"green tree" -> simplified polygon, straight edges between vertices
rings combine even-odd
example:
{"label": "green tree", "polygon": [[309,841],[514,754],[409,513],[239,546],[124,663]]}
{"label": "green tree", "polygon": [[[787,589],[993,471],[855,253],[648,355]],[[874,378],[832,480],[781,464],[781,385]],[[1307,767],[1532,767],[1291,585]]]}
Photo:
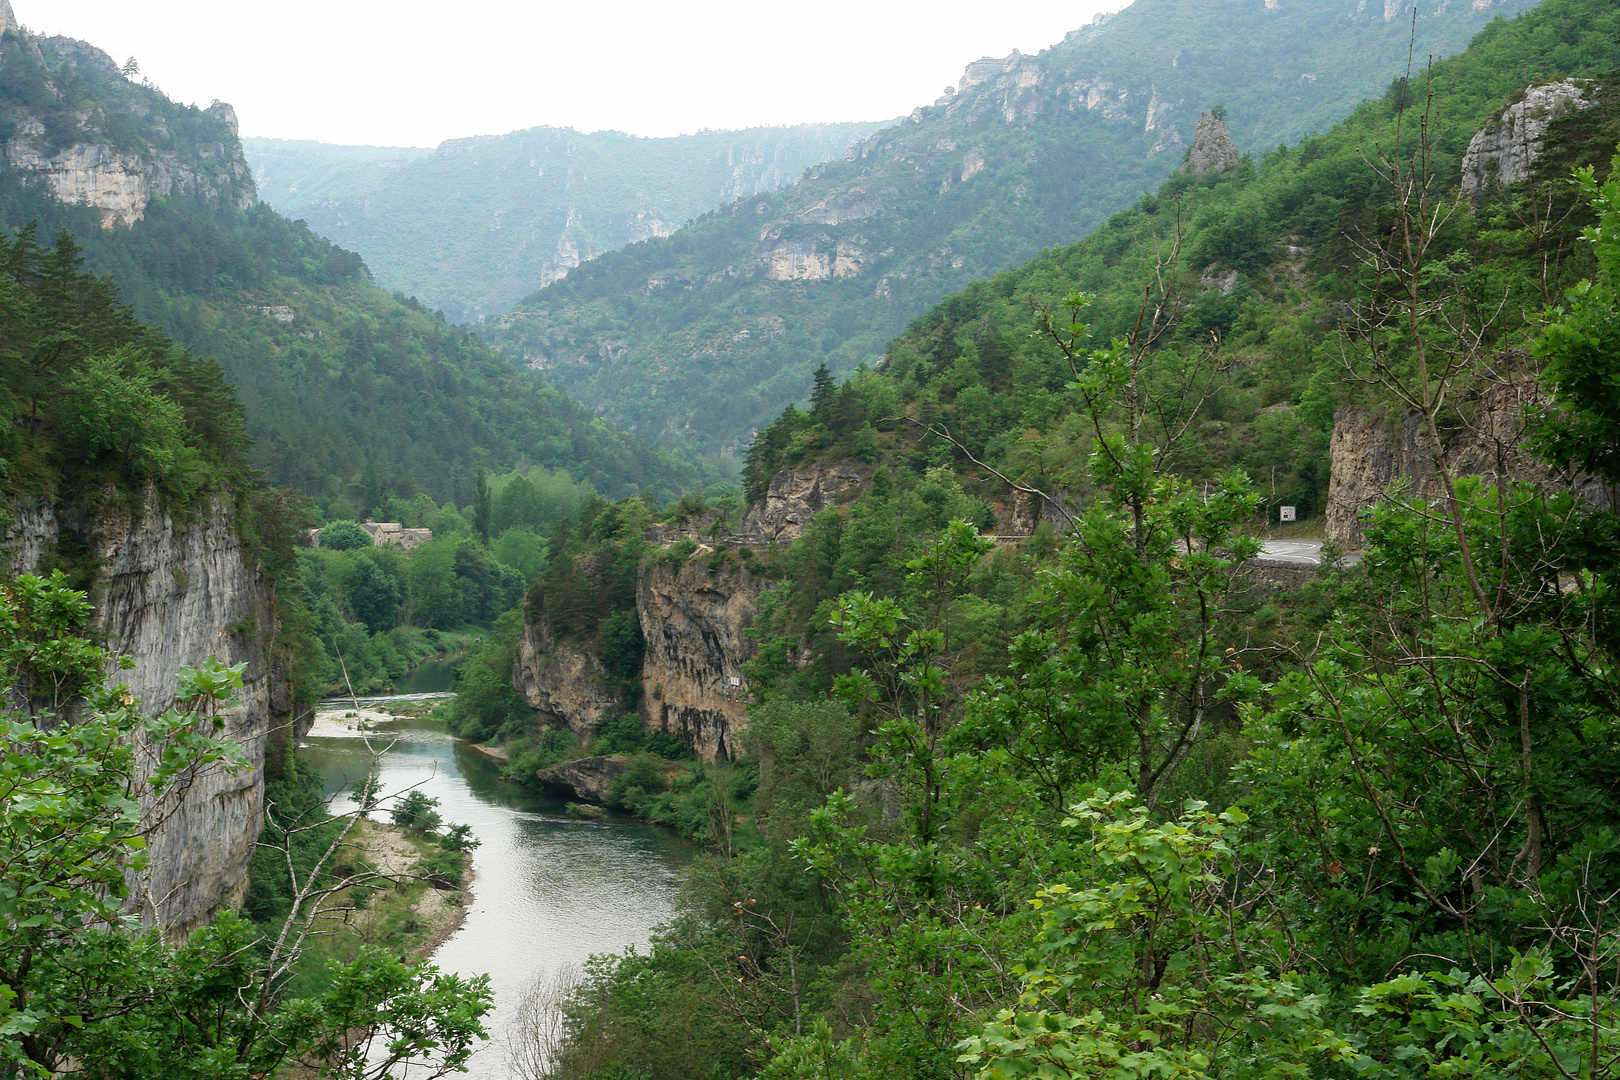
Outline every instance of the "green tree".
{"label": "green tree", "polygon": [[0,760],[0,1041],[0,1074],[47,1077],[71,1065],[89,1075],[118,1078],[162,1075],[196,1079],[269,1074],[293,1058],[317,1063],[334,1075],[386,1075],[407,1059],[426,1063],[433,1076],[458,1068],[473,1048],[490,1001],[486,979],[466,981],[369,950],[349,964],[333,964],[331,988],[317,998],[287,1001],[285,975],[308,936],[298,930],[321,867],[316,868],[274,943],[260,942],[245,921],[226,913],[175,948],[157,932],[135,932],[124,917],[130,879],[145,866],[145,836],[203,769],[246,767],[238,748],[217,738],[243,671],[214,661],[181,670],[175,708],[153,718],[142,715],[124,687],[101,684],[105,655],[80,635],[91,607],[56,573],[48,580],[26,574],[0,595],[0,652],[7,676]]}
{"label": "green tree", "polygon": [[344,594],[355,617],[366,624],[368,630],[374,633],[390,630],[395,624],[402,596],[396,579],[370,558],[362,556],[353,560],[352,566],[344,581]]}
{"label": "green tree", "polygon": [[389,812],[394,824],[420,834],[434,831],[443,821],[437,809],[441,800],[429,796],[419,789],[412,789],[397,797]]}
{"label": "green tree", "polygon": [[494,554],[497,561],[517,571],[528,581],[533,581],[545,567],[547,555],[547,542],[526,525],[515,525],[501,533],[494,546]]}
{"label": "green tree", "polygon": [[372,536],[358,523],[352,520],[338,520],[330,523],[322,528],[320,534],[320,547],[341,551],[374,546]]}
{"label": "green tree", "polygon": [[56,406],[64,438],[87,460],[94,461],[105,454],[120,462],[134,480],[171,481],[201,465],[195,450],[185,444],[185,420],[180,406],[154,388],[154,373],[138,351],[126,345],[107,357],[87,359],[63,388],[63,397]]}
{"label": "green tree", "polygon": [[486,547],[490,544],[493,522],[493,513],[487,473],[481,465],[477,472],[474,491],[473,516],[473,527],[481,543]]}
{"label": "green tree", "polygon": [[495,505],[492,530],[497,535],[516,526],[524,526],[537,531],[543,528],[547,522],[547,516],[541,493],[527,477],[520,473],[515,475],[505,484]]}
{"label": "green tree", "polygon": [[1297,976],[1275,972],[1277,932],[1263,922],[1243,918],[1232,889],[1244,815],[1236,810],[1218,815],[1193,801],[1171,821],[1155,824],[1131,794],[1099,791],[1077,805],[1061,827],[1089,833],[1070,849],[1076,865],[1047,867],[1047,882],[1030,902],[1040,917],[1031,952],[1020,968],[1020,999],[960,1045],[964,1060],[978,1066],[982,1080],[1067,1080],[1076,1076],[1271,1077],[1311,1075],[1314,1068],[1358,1058],[1349,1040],[1324,1026],[1325,997],[1309,993]]}
{"label": "green tree", "polygon": [[1551,387],[1559,411],[1547,419],[1539,433],[1539,444],[1550,459],[1561,468],[1578,468],[1613,482],[1620,482],[1620,374],[1613,359],[1620,346],[1620,224],[1620,154],[1615,155],[1606,181],[1599,183],[1591,166],[1578,171],[1577,181],[1596,212],[1599,222],[1582,233],[1597,258],[1597,278],[1581,282],[1567,295],[1566,306],[1553,311],[1535,350],[1546,360],[1544,378]]}
{"label": "green tree", "polygon": [[457,581],[456,561],[459,544],[456,539],[436,539],[415,549],[405,571],[413,619],[419,624],[442,629],[453,629],[465,621],[463,596]]}

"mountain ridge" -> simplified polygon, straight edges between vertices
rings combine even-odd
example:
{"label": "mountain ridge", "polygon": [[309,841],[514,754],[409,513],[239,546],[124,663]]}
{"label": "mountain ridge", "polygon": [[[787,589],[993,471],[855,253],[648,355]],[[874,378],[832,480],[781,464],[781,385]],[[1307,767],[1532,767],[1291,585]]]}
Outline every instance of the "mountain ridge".
{"label": "mountain ridge", "polygon": [[[843,154],[848,146],[884,125],[869,122],[761,127],[651,139],[609,130],[583,134],[568,128],[537,127],[500,135],[450,139],[428,152],[375,158],[328,170],[322,159],[345,152],[364,159],[366,147],[274,146],[267,140],[244,141],[257,175],[283,177],[262,188],[262,197],[341,245],[359,251],[383,286],[415,296],[456,323],[502,313],[518,298],[563,277],[589,259],[631,243],[668,234],[699,214],[740,197],[767,192],[797,181],[806,167]],[[303,192],[304,176],[316,177],[315,194]]]}
{"label": "mountain ridge", "polygon": [[542,464],[617,493],[690,483],[692,471],[596,419],[533,374],[518,371],[464,330],[373,284],[359,256],[336,247],[257,201],[229,106],[217,102],[206,109],[173,103],[155,87],[126,77],[106,53],[90,44],[12,29],[0,34],[0,141],[6,148],[0,175],[0,227],[17,232],[33,221],[43,236],[65,231],[78,239],[67,252],[117,283],[122,301],[199,356],[215,356],[244,403],[252,459],[274,482],[299,488],[346,516],[363,515],[389,495],[430,494],[435,502],[469,503],[478,468]]}
{"label": "mountain ridge", "polygon": [[[885,343],[931,304],[957,287],[1083,235],[1177,166],[1200,111],[1224,100],[1238,147],[1252,151],[1335,121],[1404,67],[1415,29],[1418,50],[1459,50],[1491,16],[1528,6],[1518,2],[1446,10],[1407,21],[1351,1],[1324,7],[1281,0],[1200,5],[1187,0],[1140,0],[1040,53],[974,60],[952,91],[850,149],[844,161],[813,167],[794,188],[734,203],[699,219],[693,228],[617,252],[526,298],[481,332],[513,360],[538,369],[589,407],[658,443],[721,456],[736,450],[787,402],[802,399],[819,362],[841,373],[880,359]],[[1286,31],[1301,45],[1286,57],[1276,45]]]}

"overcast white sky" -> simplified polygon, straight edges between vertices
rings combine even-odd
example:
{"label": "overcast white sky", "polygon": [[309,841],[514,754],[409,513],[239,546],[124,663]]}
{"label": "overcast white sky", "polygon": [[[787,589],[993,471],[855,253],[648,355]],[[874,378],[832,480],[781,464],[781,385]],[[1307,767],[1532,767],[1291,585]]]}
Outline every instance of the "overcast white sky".
{"label": "overcast white sky", "polygon": [[443,139],[549,125],[657,136],[767,124],[893,118],[936,98],[968,62],[989,55],[1039,51],[1124,0],[1024,0],[1013,4],[980,0],[766,0],[509,2],[484,0],[370,2],[366,0],[11,0],[19,22],[35,32],[81,37],[123,61],[134,55],[143,74],[177,100],[204,105],[217,98],[236,106],[243,134],[358,144],[434,146]]}

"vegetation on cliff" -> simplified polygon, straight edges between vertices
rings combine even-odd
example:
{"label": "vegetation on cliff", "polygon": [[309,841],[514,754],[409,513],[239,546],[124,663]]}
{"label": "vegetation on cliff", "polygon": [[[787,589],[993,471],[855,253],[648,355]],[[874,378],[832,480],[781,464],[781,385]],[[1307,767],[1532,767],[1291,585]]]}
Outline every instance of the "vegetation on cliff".
{"label": "vegetation on cliff", "polygon": [[1062,323],[1065,298],[1077,292],[1088,297],[1085,317],[1095,344],[1129,334],[1141,309],[1142,284],[1167,265],[1177,318],[1156,343],[1145,377],[1159,386],[1176,382],[1192,357],[1216,348],[1227,371],[1216,394],[1197,415],[1196,438],[1179,448],[1175,468],[1182,476],[1211,482],[1235,465],[1262,481],[1269,503],[1294,505],[1303,517],[1321,513],[1327,500],[1327,449],[1336,407],[1363,395],[1343,374],[1342,336],[1358,333],[1356,302],[1371,285],[1360,250],[1392,225],[1389,191],[1376,183],[1367,156],[1410,154],[1420,136],[1419,125],[1395,123],[1404,110],[1425,109],[1433,182],[1456,192],[1456,163],[1474,133],[1520,91],[1525,72],[1533,82],[1559,74],[1589,76],[1589,106],[1551,123],[1530,188],[1491,191],[1467,212],[1450,213],[1430,252],[1433,270],[1479,305],[1503,305],[1482,331],[1495,349],[1528,342],[1538,312],[1594,268],[1590,248],[1578,239],[1592,212],[1568,177],[1573,165],[1602,160],[1620,135],[1620,95],[1607,72],[1620,65],[1620,21],[1608,5],[1553,0],[1522,19],[1492,24],[1466,53],[1395,83],[1381,99],[1366,103],[1332,131],[1266,154],[1230,173],[1175,177],[1078,243],[1052,249],[1024,266],[975,283],[931,309],[888,347],[881,369],[817,391],[810,415],[791,408],[760,433],[747,454],[746,481],[755,497],[779,468],[831,457],[869,455],[892,426],[876,422],[901,414],[955,439],[917,438],[909,464],[974,471],[969,454],[1015,480],[1049,491],[1085,492],[1084,454],[1092,434],[1067,385],[1074,377],[1042,327],[1042,312]]}
{"label": "vegetation on cliff", "polygon": [[[1598,74],[1615,64],[1616,16],[1603,5],[1553,2],[1517,23],[1494,26],[1473,53],[1366,106],[1346,126],[1228,177],[1174,182],[1091,239],[950,300],[893,347],[881,371],[819,386],[809,412],[791,411],[756,443],[749,481],[868,437],[883,486],[822,515],[782,558],[799,568],[765,603],[764,625],[780,635],[751,674],[760,728],[747,741],[761,774],[751,808],[762,842],[717,854],[695,875],[692,910],[647,953],[602,960],[564,1006],[565,1041],[549,1076],[894,1077],[1615,1075],[1620,987],[1614,976],[1616,682],[1613,595],[1620,514],[1529,483],[1452,476],[1451,456],[1469,431],[1471,392],[1539,351],[1552,404],[1536,437],[1558,463],[1612,477],[1615,277],[1620,271],[1620,168],[1609,92],[1555,128],[1541,175],[1471,206],[1457,202],[1454,164],[1463,141],[1514,89],[1485,100],[1503,56]],[[1391,499],[1370,518],[1363,560],[1279,597],[1247,568],[1268,478],[1206,423],[1235,423],[1234,390],[1328,413],[1345,398],[1401,411],[1426,432],[1437,497]],[[993,553],[968,522],[896,529],[907,489],[948,491],[995,471],[992,496],[1061,491],[1064,533]],[[1234,271],[1256,287],[1220,322],[1207,309],[1237,293],[1188,283]],[[954,436],[912,439],[873,421],[889,409]],[[1285,431],[1308,456],[1312,425],[1284,417]],[[1601,169],[1575,185],[1562,180],[1573,163]],[[1009,410],[969,438],[980,413]]]}
{"label": "vegetation on cliff", "polygon": [[[646,439],[703,454],[737,450],[787,403],[800,399],[818,362],[843,375],[882,356],[887,342],[946,294],[1090,232],[1177,169],[1200,111],[1223,101],[1239,147],[1257,153],[1329,126],[1404,69],[1414,28],[1410,7],[1342,3],[1274,4],[1142,0],[1038,54],[972,63],[959,88],[791,188],[734,202],[673,235],[603,256],[518,304],[511,314],[485,324],[487,336],[515,360],[540,364],[561,389]],[[1514,13],[1528,4],[1427,10],[1415,23],[1418,55],[1456,52],[1498,12]],[[1493,103],[1519,87],[1521,66],[1503,66]]]}
{"label": "vegetation on cliff", "polygon": [[481,1034],[490,996],[484,979],[464,980],[374,949],[330,967],[320,993],[291,996],[288,977],[304,946],[322,859],[316,859],[268,941],[239,916],[226,912],[178,946],[128,923],[123,903],[145,867],[145,837],[202,770],[243,767],[240,748],[216,736],[242,672],[212,661],[182,670],[174,708],[146,718],[122,687],[104,685],[105,654],[82,636],[91,605],[62,581],[24,575],[0,597],[0,644],[8,705],[0,754],[0,862],[6,867],[0,892],[0,1074],[49,1077],[69,1068],[98,1076],[240,1077],[269,1074],[290,1062],[352,1075],[377,1075],[409,1060],[436,1076],[459,1067]]}

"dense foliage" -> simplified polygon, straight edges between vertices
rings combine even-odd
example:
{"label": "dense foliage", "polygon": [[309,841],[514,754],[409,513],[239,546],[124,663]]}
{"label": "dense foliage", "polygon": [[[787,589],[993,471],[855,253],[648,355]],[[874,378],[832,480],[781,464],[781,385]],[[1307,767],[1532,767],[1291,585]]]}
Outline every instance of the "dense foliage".
{"label": "dense foliage", "polygon": [[[1557,487],[1455,475],[1484,387],[1531,378],[1526,345],[1547,362],[1530,441],[1556,462],[1612,480],[1620,181],[1615,102],[1607,93],[1550,132],[1550,160],[1530,182],[1459,208],[1452,167],[1491,77],[1461,61],[1434,70],[1433,99],[1404,86],[1327,135],[1228,178],[1174,183],[1091,240],[952,299],[895,345],[880,372],[817,382],[809,411],[791,410],[756,443],[748,477],[756,490],[772,469],[828,456],[874,459],[870,491],[822,515],[779,560],[788,578],[764,600],[747,753],[760,772],[746,807],[759,836],[733,846],[726,835],[692,878],[692,910],[646,953],[600,962],[564,1005],[565,1042],[549,1076],[983,1077],[1613,1077],[1620,1066],[1614,848],[1620,827],[1614,597],[1620,514]],[[1303,411],[1351,403],[1400,413],[1420,432],[1435,486],[1425,500],[1394,494],[1369,518],[1361,563],[1292,581],[1286,594],[1254,580],[1252,528],[1270,490],[1207,426],[1235,387]],[[1613,11],[1557,2],[1481,37],[1480,54],[1597,73],[1616,61]],[[967,521],[926,521],[924,506],[967,518],[962,483],[1001,469],[993,495],[1029,483],[1067,493],[1056,514],[1065,531],[994,551]],[[1206,309],[1185,281],[1235,270],[1251,280],[1293,259],[1293,293],[1248,297],[1212,338]],[[964,438],[977,414],[1007,402],[1014,440]],[[912,441],[874,422],[887,410],[957,436]],[[1213,243],[1254,229],[1262,257]],[[1235,235],[1217,227],[1244,205],[1253,212]],[[1598,168],[1566,183],[1571,164]]]}
{"label": "dense foliage", "polygon": [[[1086,293],[1092,341],[1102,343],[1130,332],[1141,310],[1141,284],[1177,251],[1170,291],[1183,315],[1157,343],[1145,377],[1163,386],[1175,383],[1193,358],[1214,348],[1228,370],[1173,464],[1180,475],[1211,482],[1234,465],[1260,480],[1268,503],[1294,505],[1306,517],[1326,508],[1328,442],[1336,407],[1358,400],[1357,384],[1344,378],[1341,331],[1355,328],[1354,299],[1369,284],[1359,257],[1362,242],[1390,226],[1389,194],[1374,183],[1365,155],[1410,153],[1420,125],[1408,123],[1397,147],[1396,117],[1428,100],[1429,166],[1448,191],[1455,191],[1455,166],[1473,133],[1530,81],[1562,74],[1602,75],[1620,63],[1620,23],[1610,5],[1554,0],[1524,19],[1491,24],[1467,53],[1396,82],[1380,100],[1364,104],[1332,131],[1274,151],[1232,173],[1174,178],[1077,244],[1052,249],[1023,267],[975,283],[938,305],[889,346],[879,377],[860,373],[836,390],[817,389],[810,414],[791,408],[760,433],[748,452],[745,477],[755,498],[778,468],[827,457],[874,457],[885,419],[904,412],[922,427],[946,431],[961,444],[923,438],[911,451],[912,464],[974,469],[969,454],[1012,478],[1049,490],[1085,493],[1084,452],[1092,433],[1065,386],[1074,376],[1040,328],[1041,311],[1056,312],[1071,291]],[[1483,305],[1507,299],[1484,333],[1497,348],[1528,341],[1530,318],[1593,268],[1590,249],[1577,239],[1591,212],[1568,177],[1573,164],[1602,160],[1620,135],[1620,99],[1606,75],[1587,87],[1592,105],[1552,123],[1531,190],[1491,192],[1472,212],[1451,213],[1433,248],[1433,270]]]}
{"label": "dense foliage", "polygon": [[[1079,30],[1039,55],[975,63],[957,91],[861,144],[848,161],[829,163],[789,189],[736,201],[672,235],[606,255],[524,300],[485,331],[512,358],[544,358],[559,388],[651,441],[707,454],[736,451],[786,403],[800,399],[818,362],[842,375],[877,359],[906,324],[951,291],[1086,234],[1177,169],[1200,112],[1224,101],[1237,145],[1254,153],[1326,128],[1405,69],[1415,23],[1355,2],[1261,5],[1235,0],[1139,0],[1104,22]],[[1511,13],[1529,5],[1514,3],[1491,9],[1451,5],[1416,19],[1416,55],[1455,53],[1497,12]],[[1487,111],[1523,84],[1527,50],[1494,69]],[[1547,51],[1548,63],[1570,73],[1580,68]]]}
{"label": "dense foliage", "polygon": [[[0,225],[14,233],[35,221],[38,235],[72,232],[92,269],[113,279],[137,316],[162,328],[196,354],[213,357],[240,395],[253,461],[277,483],[296,487],[317,498],[347,495],[355,504],[349,516],[365,517],[382,498],[427,492],[438,502],[468,500],[477,466],[561,468],[617,496],[658,482],[677,488],[689,479],[682,468],[596,419],[531,373],[519,370],[475,339],[404,296],[393,296],[373,285],[362,260],[251,199],[251,183],[234,134],[223,117],[174,105],[154,88],[138,86],[120,76],[103,54],[82,43],[28,38],[10,32],[0,44],[0,114],[17,123],[43,121],[42,102],[81,102],[53,122],[80,124],[62,137],[77,142],[108,142],[141,154],[173,153],[177,168],[220,168],[220,175],[151,201],[138,222],[104,229],[100,210],[61,204],[44,185],[17,168],[0,168]],[[195,140],[169,144],[187,116],[218,143],[202,158],[187,157]]]}

